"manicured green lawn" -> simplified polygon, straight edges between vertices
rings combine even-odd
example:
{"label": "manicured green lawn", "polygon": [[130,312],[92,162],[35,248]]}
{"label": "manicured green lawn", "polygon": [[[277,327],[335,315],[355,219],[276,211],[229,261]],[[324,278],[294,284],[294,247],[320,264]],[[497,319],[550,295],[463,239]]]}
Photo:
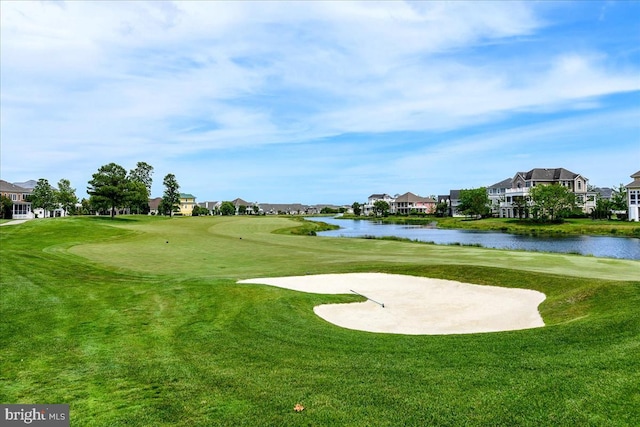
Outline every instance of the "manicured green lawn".
{"label": "manicured green lawn", "polygon": [[[0,229],[0,342],[0,401],[4,403],[70,403],[72,425],[106,426],[197,425],[355,425],[633,425],[640,417],[640,262],[565,255],[502,251],[478,248],[418,245],[404,242],[298,236],[272,232],[301,225],[284,218],[220,217],[173,218],[128,217],[112,220],[91,217],[34,221]],[[472,283],[536,289],[548,295],[540,309],[547,327],[533,330],[456,336],[408,336],[350,331],[332,325],[314,315],[312,307],[321,303],[360,301],[356,295],[315,295],[264,286],[235,284],[238,278],[361,271],[389,272],[454,279]],[[298,402],[307,408],[299,414],[292,410]]]}

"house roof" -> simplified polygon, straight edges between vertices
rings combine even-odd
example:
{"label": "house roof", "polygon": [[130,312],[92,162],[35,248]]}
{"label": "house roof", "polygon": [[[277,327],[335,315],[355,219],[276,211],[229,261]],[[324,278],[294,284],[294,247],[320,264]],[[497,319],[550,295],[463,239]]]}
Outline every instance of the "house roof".
{"label": "house roof", "polygon": [[391,196],[390,195],[386,193],[381,193],[383,194],[373,194],[369,196],[369,199],[380,199],[391,198]]}
{"label": "house roof", "polygon": [[603,187],[603,188],[598,187],[593,189],[593,192],[597,193],[601,198],[606,199],[611,199],[614,191],[612,188],[607,187]]}
{"label": "house roof", "polygon": [[396,203],[401,202],[427,202],[427,203],[431,202],[435,203],[435,200],[431,198],[427,198],[419,196],[416,195],[410,192],[405,193],[405,194],[398,196],[395,200]]}
{"label": "house roof", "polygon": [[180,198],[183,199],[194,199],[195,201],[195,196],[191,194],[187,193],[180,193]]}
{"label": "house roof", "polygon": [[0,180],[0,191],[10,193],[31,193],[33,189],[21,187],[14,184],[8,182],[4,180]]}
{"label": "house roof", "polygon": [[240,198],[237,198],[231,202],[237,207],[238,206],[252,206],[255,204],[251,202],[248,202]]}
{"label": "house roof", "polygon": [[640,188],[640,171],[637,172],[631,175],[632,178],[635,180],[625,186],[627,188]]}
{"label": "house roof", "polygon": [[548,181],[568,180],[572,180],[582,175],[575,173],[563,168],[535,168],[527,172],[519,172],[515,175],[521,175],[525,180]]}
{"label": "house roof", "polygon": [[286,204],[279,204],[261,203],[260,208],[265,212],[276,212],[280,211],[285,212],[298,211],[298,212],[303,210],[306,208],[302,204],[298,203]]}
{"label": "house roof", "polygon": [[158,210],[160,204],[162,200],[162,198],[160,197],[155,197],[157,198],[149,199],[149,202],[148,202],[150,210]]}
{"label": "house roof", "polygon": [[197,206],[203,207],[209,209],[213,209],[221,203],[218,201],[205,201],[203,202],[196,203],[199,205]]}
{"label": "house roof", "polygon": [[33,189],[37,185],[37,181],[35,180],[27,180],[29,181],[21,182],[14,182],[13,184],[20,187],[28,189]]}
{"label": "house roof", "polygon": [[504,180],[492,185],[486,188],[511,188],[512,186],[513,180],[512,178],[508,178]]}

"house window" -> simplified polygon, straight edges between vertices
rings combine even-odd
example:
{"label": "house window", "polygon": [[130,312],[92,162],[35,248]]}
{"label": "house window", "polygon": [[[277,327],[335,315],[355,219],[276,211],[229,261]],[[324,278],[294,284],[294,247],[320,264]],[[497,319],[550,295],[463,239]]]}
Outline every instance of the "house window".
{"label": "house window", "polygon": [[581,181],[578,181],[577,183],[578,185],[577,187],[580,191],[581,187]]}

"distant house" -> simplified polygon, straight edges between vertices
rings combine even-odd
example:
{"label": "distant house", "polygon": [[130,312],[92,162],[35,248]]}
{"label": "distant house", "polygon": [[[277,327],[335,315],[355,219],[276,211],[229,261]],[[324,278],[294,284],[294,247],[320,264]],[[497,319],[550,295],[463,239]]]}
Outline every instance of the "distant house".
{"label": "distant house", "polygon": [[436,203],[435,199],[418,196],[410,192],[406,193],[396,197],[391,204],[391,212],[401,215],[407,215],[413,213],[419,213],[430,214],[435,213]]}
{"label": "distant house", "polygon": [[149,199],[148,203],[150,208],[149,215],[156,215],[160,214],[159,209],[159,207],[162,201],[162,197],[155,197],[157,198]]}
{"label": "distant house", "polygon": [[3,180],[0,180],[0,194],[8,198],[12,203],[12,219],[31,219],[35,218],[35,214],[32,210],[31,204],[28,200],[28,196],[32,193],[32,188],[27,188],[21,187]]}
{"label": "distant house", "polygon": [[190,194],[186,193],[180,193],[179,205],[177,215],[188,216],[192,216],[193,207],[196,206],[196,197]]}
{"label": "distant house", "polygon": [[311,212],[309,208],[299,203],[281,204],[264,203],[260,203],[259,208],[259,213],[266,215],[276,215],[280,214],[289,215],[295,215],[311,213],[318,213],[314,210]]}
{"label": "distant house", "polygon": [[630,176],[634,179],[632,182],[625,186],[627,191],[628,217],[629,221],[640,221],[640,171],[639,171]]}
{"label": "distant house", "polygon": [[362,211],[363,215],[369,216],[374,214],[374,206],[375,202],[382,200],[388,203],[390,207],[393,202],[395,198],[385,193],[380,194],[373,194],[368,197],[367,203],[362,206]]}
{"label": "distant house", "polygon": [[240,198],[237,198],[231,202],[234,206],[236,210],[236,215],[245,214],[254,214],[254,209],[253,207],[257,205],[256,203],[248,202]]}
{"label": "distant house", "polygon": [[509,218],[519,216],[519,200],[523,199],[528,203],[530,189],[542,185],[550,185],[552,184],[561,185],[565,187],[576,196],[577,205],[586,213],[590,213],[595,207],[595,193],[588,190],[588,179],[579,174],[575,173],[563,168],[536,168],[526,172],[517,172],[512,180],[511,188],[506,189],[504,195],[504,199],[499,202],[499,216]]}
{"label": "distant house", "polygon": [[513,178],[508,178],[506,179],[487,187],[487,192],[489,199],[491,202],[491,210],[494,215],[499,215],[500,207],[500,203],[504,201],[506,194],[507,190],[512,188]]}
{"label": "distant house", "polygon": [[198,207],[204,208],[208,210],[210,215],[214,215],[218,212],[220,208],[221,202],[217,201],[207,201],[198,203]]}
{"label": "distant house", "polygon": [[460,190],[450,190],[449,195],[441,195],[437,196],[438,203],[444,203],[448,206],[447,211],[447,216],[458,216],[462,215],[458,212],[458,208],[460,201]]}

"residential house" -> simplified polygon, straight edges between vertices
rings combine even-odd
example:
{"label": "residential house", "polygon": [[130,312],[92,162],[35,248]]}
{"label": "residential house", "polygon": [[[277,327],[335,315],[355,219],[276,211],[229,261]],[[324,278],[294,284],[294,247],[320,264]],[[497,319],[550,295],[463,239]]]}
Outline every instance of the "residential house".
{"label": "residential house", "polygon": [[310,208],[299,203],[283,204],[260,203],[259,208],[259,213],[266,215],[277,215],[279,214],[292,215],[318,213],[316,210]]}
{"label": "residential house", "polygon": [[640,171],[639,171],[630,176],[635,180],[626,185],[627,193],[628,217],[629,221],[640,221]]}
{"label": "residential house", "polygon": [[420,197],[410,192],[408,192],[402,195],[397,196],[391,204],[391,212],[401,215],[407,215],[413,213],[417,213],[430,214],[435,213],[436,203],[436,199]]}
{"label": "residential house", "polygon": [[504,196],[504,200],[499,203],[499,216],[508,218],[520,216],[523,203],[529,203],[529,195],[531,188],[541,185],[550,185],[552,184],[561,185],[569,189],[576,197],[577,205],[586,213],[590,213],[595,207],[595,193],[588,190],[588,179],[579,174],[567,170],[563,168],[536,168],[526,172],[517,172],[512,180],[511,188],[506,189]]}
{"label": "residential house", "polygon": [[253,214],[255,213],[254,208],[255,205],[256,207],[258,203],[248,202],[240,198],[237,198],[231,202],[234,206],[236,210],[236,215],[245,214]]}
{"label": "residential house", "polygon": [[595,195],[598,199],[611,200],[615,191],[614,189],[607,187],[596,187],[591,190],[595,193]]}
{"label": "residential house", "polygon": [[150,208],[149,215],[156,215],[160,214],[159,209],[162,199],[161,197],[155,197],[157,198],[149,199],[148,203]]}
{"label": "residential house", "polygon": [[374,210],[374,206],[375,202],[382,200],[388,203],[390,208],[395,198],[385,193],[381,194],[373,194],[368,197],[367,203],[362,206],[362,214],[367,216],[375,214]]}
{"label": "residential house", "polygon": [[505,200],[506,192],[507,190],[512,188],[513,178],[508,178],[506,179],[487,187],[487,192],[489,199],[491,203],[491,210],[494,215],[498,217],[500,210],[500,203]]}
{"label": "residential house", "polygon": [[179,205],[177,215],[188,216],[192,216],[193,207],[196,206],[196,197],[190,194],[186,193],[180,193]]}
{"label": "residential house", "polygon": [[204,208],[208,210],[210,215],[214,215],[218,213],[221,205],[221,202],[217,201],[207,201],[198,203],[198,207]]}
{"label": "residential house", "polygon": [[21,187],[3,180],[0,180],[0,194],[8,198],[12,203],[12,219],[31,219],[35,218],[35,214],[32,210],[31,204],[28,200],[28,196],[32,193],[32,189]]}
{"label": "residential house", "polygon": [[450,190],[450,193],[447,195],[440,195],[437,197],[438,203],[446,203],[448,207],[447,216],[462,216],[458,211],[458,207],[460,203],[460,190]]}

